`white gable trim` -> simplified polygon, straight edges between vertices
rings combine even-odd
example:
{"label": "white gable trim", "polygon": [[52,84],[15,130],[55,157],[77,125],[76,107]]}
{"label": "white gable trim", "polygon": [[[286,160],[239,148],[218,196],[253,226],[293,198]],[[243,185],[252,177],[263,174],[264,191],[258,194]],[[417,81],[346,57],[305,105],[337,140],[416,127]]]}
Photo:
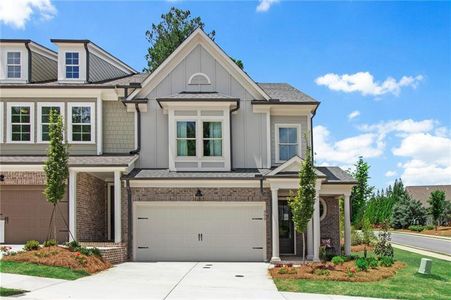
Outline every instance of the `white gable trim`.
{"label": "white gable trim", "polygon": [[255,99],[263,99],[268,100],[270,99],[269,95],[264,92],[262,88],[257,85],[251,78],[232,61],[222,49],[207,36],[204,31],[198,28],[167,58],[163,62],[160,66],[145,79],[140,90],[136,90],[126,99],[129,100],[137,96],[141,96],[146,95],[158,85],[185,57],[199,44],[229,72],[238,82],[244,86]]}
{"label": "white gable trim", "polygon": [[281,172],[298,172],[300,168],[300,165],[303,161],[303,159],[296,155],[269,173],[264,176],[272,176],[277,174]]}

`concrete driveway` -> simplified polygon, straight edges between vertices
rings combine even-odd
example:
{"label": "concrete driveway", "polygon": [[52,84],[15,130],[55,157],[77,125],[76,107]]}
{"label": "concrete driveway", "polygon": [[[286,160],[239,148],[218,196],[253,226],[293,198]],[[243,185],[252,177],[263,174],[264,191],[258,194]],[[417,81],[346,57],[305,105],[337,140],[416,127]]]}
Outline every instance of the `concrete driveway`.
{"label": "concrete driveway", "polygon": [[129,262],[118,265],[107,271],[74,281],[69,281],[36,290],[29,293],[19,299],[160,299],[166,299],[170,300],[179,299],[271,299],[280,300],[284,299],[277,289],[267,272],[268,264],[264,263],[202,263],[180,262],[136,263]]}

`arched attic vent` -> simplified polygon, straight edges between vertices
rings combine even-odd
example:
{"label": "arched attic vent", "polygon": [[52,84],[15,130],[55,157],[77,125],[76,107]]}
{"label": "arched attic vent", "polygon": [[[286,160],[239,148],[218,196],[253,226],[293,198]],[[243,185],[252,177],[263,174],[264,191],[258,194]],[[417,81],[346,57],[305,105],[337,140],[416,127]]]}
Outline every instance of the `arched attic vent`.
{"label": "arched attic vent", "polygon": [[191,85],[210,85],[211,83],[210,79],[206,74],[202,73],[195,73],[191,75],[188,81],[188,84]]}

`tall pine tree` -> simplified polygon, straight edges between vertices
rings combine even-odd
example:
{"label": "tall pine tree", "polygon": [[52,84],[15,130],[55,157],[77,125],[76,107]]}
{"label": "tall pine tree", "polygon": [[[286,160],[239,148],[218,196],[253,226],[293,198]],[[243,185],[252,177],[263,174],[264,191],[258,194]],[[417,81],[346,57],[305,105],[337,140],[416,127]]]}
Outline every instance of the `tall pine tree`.
{"label": "tall pine tree", "polygon": [[351,222],[354,224],[360,221],[361,217],[363,216],[364,210],[366,203],[372,195],[374,187],[370,186],[368,182],[369,178],[369,169],[370,167],[368,163],[364,161],[362,157],[360,157],[355,165],[356,169],[353,173],[353,177],[357,180],[357,184],[353,187],[352,192],[350,197],[352,210],[351,217]]}

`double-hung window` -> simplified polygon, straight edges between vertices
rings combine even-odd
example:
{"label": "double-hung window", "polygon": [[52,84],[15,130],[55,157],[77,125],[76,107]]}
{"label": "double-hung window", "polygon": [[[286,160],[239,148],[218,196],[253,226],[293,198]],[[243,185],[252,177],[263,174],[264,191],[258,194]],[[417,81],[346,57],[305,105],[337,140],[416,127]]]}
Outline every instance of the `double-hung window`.
{"label": "double-hung window", "polygon": [[8,103],[8,142],[17,143],[34,143],[33,128],[34,115],[33,108],[33,103]]}
{"label": "double-hung window", "polygon": [[21,78],[21,52],[7,52],[7,78],[13,79],[17,79]]}
{"label": "double-hung window", "polygon": [[66,52],[65,55],[65,66],[66,78],[69,79],[78,79],[79,77],[79,53],[77,52]]}
{"label": "double-hung window", "polygon": [[68,106],[69,107],[68,111],[69,115],[68,117],[69,121],[68,128],[68,139],[70,143],[91,143],[95,142],[95,103],[69,103]]}
{"label": "double-hung window", "polygon": [[203,156],[208,157],[215,157],[222,156],[222,143],[223,145],[222,136],[222,122],[203,122]]}
{"label": "double-hung window", "polygon": [[62,116],[64,121],[64,103],[38,103],[38,127],[37,131],[38,135],[38,142],[43,142],[45,143],[50,141],[49,132],[50,127],[52,123],[50,123],[50,113],[53,109],[57,114]]}
{"label": "double-hung window", "polygon": [[299,139],[300,133],[300,125],[294,124],[290,124],[284,125],[280,124],[276,124],[276,162],[283,162],[288,160],[294,156],[300,154],[300,137]]}
{"label": "double-hung window", "polygon": [[196,156],[196,121],[177,121],[177,137],[176,135],[177,143],[177,157],[189,157]]}

